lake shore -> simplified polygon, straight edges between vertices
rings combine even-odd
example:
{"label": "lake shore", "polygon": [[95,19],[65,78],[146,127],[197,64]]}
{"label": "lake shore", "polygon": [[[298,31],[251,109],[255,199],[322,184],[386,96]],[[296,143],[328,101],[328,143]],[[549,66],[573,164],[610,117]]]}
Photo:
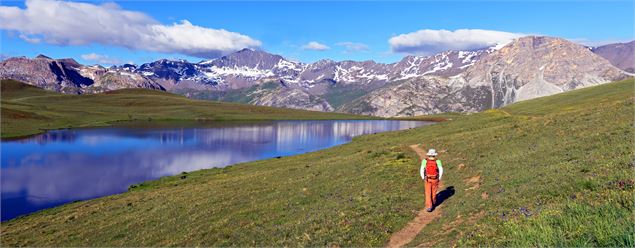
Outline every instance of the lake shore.
{"label": "lake shore", "polygon": [[[212,123],[205,125],[183,125],[176,123],[160,126],[139,123],[122,127],[87,128],[50,131],[33,137],[14,141],[3,140],[1,146],[3,170],[2,187],[2,221],[40,210],[79,200],[86,200],[124,192],[132,185],[166,176],[203,169],[221,168],[234,164],[312,152],[347,143],[353,138],[360,135],[408,129],[430,124],[434,122],[385,120],[294,120],[296,121],[240,122]],[[51,177],[42,175],[56,175]]]}

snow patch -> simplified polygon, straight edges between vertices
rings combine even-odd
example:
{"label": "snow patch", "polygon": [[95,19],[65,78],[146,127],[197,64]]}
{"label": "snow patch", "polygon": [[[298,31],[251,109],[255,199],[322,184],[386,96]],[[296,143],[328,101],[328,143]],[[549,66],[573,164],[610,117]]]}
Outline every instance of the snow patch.
{"label": "snow patch", "polygon": [[454,63],[447,61],[443,61],[445,62],[435,64],[432,70],[427,71],[422,74],[423,75],[425,75],[430,74],[435,72],[440,71],[446,70],[452,68],[453,64]]}
{"label": "snow patch", "polygon": [[[275,75],[271,70],[263,70],[244,66],[242,67],[221,67],[211,66],[210,70],[217,75],[222,75],[241,76],[254,78],[271,77]],[[207,76],[211,74],[206,73]]]}

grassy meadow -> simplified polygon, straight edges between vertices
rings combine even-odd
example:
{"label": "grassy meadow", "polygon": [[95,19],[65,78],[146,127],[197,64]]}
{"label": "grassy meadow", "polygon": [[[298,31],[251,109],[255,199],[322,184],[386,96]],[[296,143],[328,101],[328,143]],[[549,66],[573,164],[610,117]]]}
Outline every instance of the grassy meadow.
{"label": "grassy meadow", "polygon": [[[129,192],[65,205],[1,223],[1,244],[5,246],[383,246],[392,234],[403,228],[423,207],[423,184],[418,175],[418,157],[408,146],[414,144],[439,150],[445,169],[444,184],[452,195],[441,204],[442,216],[425,228],[408,246],[635,246],[635,197],[633,129],[634,98],[633,94],[635,80],[631,79],[517,103],[504,108],[468,115],[445,115],[452,120],[420,128],[356,137],[351,143],[302,155],[244,163],[220,169],[208,169],[160,179],[131,186]],[[3,98],[3,130],[5,126],[5,101],[10,108],[50,118],[52,106],[72,106],[85,97],[52,96],[64,100],[52,105],[35,105],[39,99],[12,100]],[[138,103],[126,105],[126,101],[116,101],[116,108],[156,108]],[[191,101],[184,98],[157,93],[157,97]],[[275,109],[251,107],[255,116],[261,111],[276,111]],[[180,105],[168,105],[160,108],[174,109],[177,114]],[[205,103],[238,108],[246,108],[240,105]],[[114,97],[125,99],[128,95],[115,92]],[[105,121],[92,114],[94,121]],[[73,125],[82,125],[77,119]]]}
{"label": "grassy meadow", "polygon": [[173,122],[194,121],[198,122],[225,121],[240,121],[328,119],[367,119],[372,118],[366,116],[266,107],[234,103],[193,100],[182,96],[154,90],[134,89],[117,90],[99,94],[81,95],[67,95],[44,90],[12,80],[1,80],[1,138],[17,137],[34,134],[53,129],[104,126],[129,122],[143,122],[150,124],[161,122]]}

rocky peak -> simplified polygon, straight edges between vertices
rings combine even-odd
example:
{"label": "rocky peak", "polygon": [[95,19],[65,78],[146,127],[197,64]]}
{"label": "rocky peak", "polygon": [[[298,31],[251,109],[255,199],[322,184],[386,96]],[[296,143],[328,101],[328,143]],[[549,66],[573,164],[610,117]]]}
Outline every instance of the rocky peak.
{"label": "rocky peak", "polygon": [[552,94],[578,88],[616,80],[624,78],[625,74],[602,58],[594,54],[588,49],[578,44],[560,38],[539,36],[528,36],[517,39],[503,47],[484,56],[468,69],[462,76],[472,87],[487,86],[493,89],[492,107],[500,107],[518,101]]}
{"label": "rocky peak", "polygon": [[56,60],[39,54],[36,58],[31,59],[24,57],[17,57],[8,59],[4,61],[0,62],[0,79],[13,79],[25,82],[43,88],[56,91],[71,93],[79,93],[78,88],[87,87],[93,84],[93,81],[89,78],[82,76],[78,69],[81,65],[74,60],[70,59],[64,59]]}
{"label": "rocky peak", "polygon": [[39,59],[46,59],[50,60],[53,59],[49,57],[42,54],[39,54],[34,58]]}
{"label": "rocky peak", "polygon": [[75,60],[71,58],[65,58],[61,59],[54,60],[57,61],[59,63],[61,63],[67,66],[75,68],[79,68],[83,66]]}
{"label": "rocky peak", "polygon": [[149,63],[143,64],[137,69],[135,71],[143,74],[143,75],[155,77],[162,79],[176,81],[186,78],[190,78],[198,75],[199,72],[194,64],[190,63],[185,60],[174,60],[162,59]]}
{"label": "rocky peak", "polygon": [[285,59],[282,56],[278,55],[271,54],[263,51],[246,48],[239,51],[219,58],[214,60],[209,61],[209,63],[201,63],[203,64],[207,64],[218,67],[245,67],[257,69],[273,69],[280,61]]}
{"label": "rocky peak", "polygon": [[31,59],[25,57],[11,58],[0,62],[0,79],[12,79],[17,80],[46,89],[67,93],[91,93],[123,88],[139,88],[162,89],[161,87],[145,77],[136,73],[120,70],[117,68],[107,69],[101,66],[83,66],[73,59],[54,59],[41,55]]}

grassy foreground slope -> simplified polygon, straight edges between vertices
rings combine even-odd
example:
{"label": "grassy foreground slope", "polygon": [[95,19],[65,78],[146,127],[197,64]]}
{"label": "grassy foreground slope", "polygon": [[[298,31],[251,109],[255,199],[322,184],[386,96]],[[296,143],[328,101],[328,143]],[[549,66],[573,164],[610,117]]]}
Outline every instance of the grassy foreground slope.
{"label": "grassy foreground slope", "polygon": [[410,245],[432,245],[446,247],[454,245],[527,246],[633,246],[635,233],[633,163],[633,88],[635,81],[631,79],[544,98],[521,102],[502,109],[488,111],[421,128],[357,137],[351,143],[303,155],[252,162],[220,169],[203,170],[191,173],[143,183],[127,193],[66,205],[2,223],[0,236],[3,246],[245,246],[381,246],[423,207],[423,185],[418,176],[418,160],[408,145],[418,143],[438,149],[445,168],[444,184],[455,192],[441,205],[442,217],[426,227]]}
{"label": "grassy foreground slope", "polygon": [[1,80],[1,115],[2,124],[1,134],[3,138],[27,135],[38,133],[46,130],[73,127],[102,126],[124,121],[142,121],[146,122],[167,121],[221,121],[225,120],[240,121],[294,119],[361,119],[370,117],[355,115],[276,108],[222,102],[216,102],[193,100],[182,96],[159,91],[136,89],[117,90],[100,94],[82,95],[67,95],[44,90],[12,80]]}

